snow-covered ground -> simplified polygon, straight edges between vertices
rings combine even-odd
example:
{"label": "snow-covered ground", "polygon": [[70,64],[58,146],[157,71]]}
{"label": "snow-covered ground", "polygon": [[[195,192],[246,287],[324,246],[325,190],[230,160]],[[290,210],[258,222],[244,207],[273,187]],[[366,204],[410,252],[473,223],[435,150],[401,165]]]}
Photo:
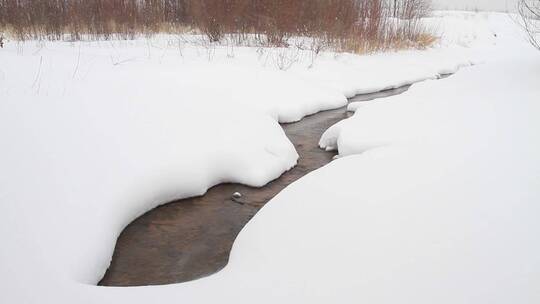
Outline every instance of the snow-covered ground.
{"label": "snow-covered ground", "polygon": [[[324,53],[313,61],[310,53],[289,50],[198,46],[175,41],[172,37],[124,42],[9,44],[0,53],[0,232],[0,303],[164,303],[255,302],[482,303],[536,303],[540,301],[540,224],[538,220],[540,196],[540,54],[532,50],[511,18],[504,14],[445,12],[428,19],[443,35],[440,45],[433,49],[366,56]],[[294,165],[298,156],[277,122],[294,121],[314,112],[346,105],[346,97],[437,77],[472,64],[448,79],[422,82],[403,95],[356,106],[355,116],[331,128],[321,140],[322,145],[339,149],[340,159],[298,181],[275,198],[250,222],[235,244],[229,267],[214,276],[186,284],[138,288],[105,288],[93,286],[107,268],[118,233],[139,214],[171,199],[201,194],[216,183],[239,182],[260,187]]]}
{"label": "snow-covered ground", "polygon": [[517,5],[520,0],[432,0],[432,5],[435,9],[446,10],[450,9],[455,10],[484,11],[512,12],[517,12]]}

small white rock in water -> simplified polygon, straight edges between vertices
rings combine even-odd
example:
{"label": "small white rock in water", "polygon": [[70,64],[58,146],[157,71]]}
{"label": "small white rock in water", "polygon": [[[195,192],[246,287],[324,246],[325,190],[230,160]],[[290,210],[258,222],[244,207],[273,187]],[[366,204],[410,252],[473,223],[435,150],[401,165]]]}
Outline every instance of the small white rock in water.
{"label": "small white rock in water", "polygon": [[232,198],[234,199],[238,199],[242,197],[242,194],[238,192],[234,192],[236,193],[233,193]]}

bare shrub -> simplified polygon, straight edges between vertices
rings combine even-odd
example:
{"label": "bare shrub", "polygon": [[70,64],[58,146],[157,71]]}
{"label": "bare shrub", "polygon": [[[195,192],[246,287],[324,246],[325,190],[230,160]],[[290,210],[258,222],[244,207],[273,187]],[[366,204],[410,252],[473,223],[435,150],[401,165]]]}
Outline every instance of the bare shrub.
{"label": "bare shrub", "polygon": [[540,50],[540,0],[520,0],[518,7],[519,8],[519,12],[523,20],[523,24],[526,31],[533,46]]}
{"label": "bare shrub", "polygon": [[181,28],[194,28],[205,34],[211,43],[222,42],[227,35],[226,42],[233,41],[237,44],[243,44],[255,40],[259,46],[288,47],[292,37],[302,37],[311,39],[313,48],[318,52],[323,48],[355,52],[368,52],[396,48],[426,46],[432,41],[429,34],[421,25],[421,20],[429,11],[429,0],[220,0],[0,0],[0,27],[19,40],[31,39],[68,40],[121,38],[132,39],[139,35],[151,35],[162,32],[175,33]]}
{"label": "bare shrub", "polygon": [[275,64],[279,69],[284,71],[290,69],[293,65],[295,63],[299,60],[299,49],[293,48],[294,49],[288,48],[277,48],[274,53],[274,62]]}
{"label": "bare shrub", "polygon": [[6,29],[19,40],[32,39],[45,39],[52,40],[65,38],[66,33],[73,40],[80,40],[84,34],[87,38],[99,39],[115,37],[127,39],[131,39],[137,34],[154,33],[160,31],[164,25],[173,23],[181,24],[183,20],[188,20],[186,1],[182,0],[0,0],[0,27]]}
{"label": "bare shrub", "polygon": [[192,3],[190,11],[197,27],[204,33],[206,34],[211,42],[216,42],[220,41],[224,34],[225,30],[225,26],[227,26],[227,11],[230,7],[228,1],[201,0]]}

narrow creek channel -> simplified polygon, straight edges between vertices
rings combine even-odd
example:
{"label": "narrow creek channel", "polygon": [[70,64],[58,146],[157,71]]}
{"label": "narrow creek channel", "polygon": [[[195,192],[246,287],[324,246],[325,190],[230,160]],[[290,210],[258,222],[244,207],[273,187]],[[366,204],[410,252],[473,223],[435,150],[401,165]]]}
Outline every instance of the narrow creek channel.
{"label": "narrow creek channel", "polygon": [[[238,184],[224,184],[213,187],[204,196],[178,200],[161,206],[146,213],[127,226],[118,238],[111,264],[105,275],[98,285],[103,286],[137,286],[170,284],[190,281],[216,273],[227,265],[230,251],[234,241],[241,230],[256,213],[269,201],[283,189],[306,174],[329,163],[336,154],[319,149],[318,143],[321,136],[327,129],[339,121],[349,116],[345,108],[321,112],[307,117],[298,122],[282,125],[288,137],[294,145],[300,156],[297,166],[285,173],[278,179],[261,188],[254,188]],[[365,101],[400,94],[408,89],[409,85],[400,88],[356,96],[349,101]],[[242,198],[233,199],[234,192],[242,193]]]}

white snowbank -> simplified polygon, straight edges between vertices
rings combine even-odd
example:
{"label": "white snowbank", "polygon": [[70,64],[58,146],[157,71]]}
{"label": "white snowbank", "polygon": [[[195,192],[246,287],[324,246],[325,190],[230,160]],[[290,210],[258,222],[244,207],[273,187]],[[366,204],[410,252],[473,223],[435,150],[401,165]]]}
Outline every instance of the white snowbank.
{"label": "white snowbank", "polygon": [[[324,271],[343,278],[351,285],[323,291],[326,296],[343,300],[347,288],[358,291],[353,297],[357,302],[384,303],[538,303],[540,299],[540,224],[538,220],[540,207],[540,55],[515,35],[517,39],[508,39],[491,53],[485,53],[487,63],[466,69],[447,79],[417,84],[404,94],[381,101],[367,102],[358,107],[354,116],[330,128],[321,139],[321,147],[337,147],[342,158],[299,182],[272,203],[256,221],[242,236],[243,242],[236,242],[239,247],[250,240],[265,239],[265,244],[260,246],[265,255],[272,256],[278,253],[269,249],[294,244],[293,240],[267,240],[272,235],[279,235],[261,227],[272,226],[268,221],[278,213],[294,216],[305,210],[329,218],[340,218],[322,228],[316,214],[302,221],[302,231],[310,231],[305,235],[322,237],[335,252],[331,270]],[[287,261],[305,261],[307,253],[319,252],[319,242],[305,241],[301,252],[292,249]],[[280,218],[280,230],[295,226]],[[324,255],[311,254],[307,263],[314,262]],[[309,202],[309,206],[294,206],[297,201]],[[339,177],[339,184],[328,182]],[[333,201],[337,206],[327,207]]]}
{"label": "white snowbank", "polygon": [[[446,34],[440,46],[432,50],[367,56],[324,54],[310,67],[309,54],[287,54],[285,49],[261,51],[250,48],[208,48],[182,44],[180,49],[165,39],[154,41],[79,43],[47,43],[41,46],[8,44],[0,53],[0,206],[0,270],[0,303],[129,303],[162,302],[298,302],[361,301],[384,303],[413,299],[415,303],[504,302],[511,296],[515,303],[533,303],[539,295],[532,292],[538,284],[538,246],[533,241],[539,227],[532,221],[537,214],[538,182],[537,108],[530,101],[538,97],[539,66],[521,40],[501,38],[494,31],[516,36],[505,15],[446,13],[431,18]],[[487,63],[443,81],[426,83],[399,98],[373,107],[372,114],[397,119],[388,126],[371,117],[365,123],[359,122],[363,108],[329,138],[343,155],[362,152],[364,145],[383,142],[387,148],[342,159],[296,183],[277,197],[248,226],[235,245],[230,265],[218,275],[186,284],[141,288],[102,288],[89,285],[96,282],[107,268],[118,232],[139,214],[171,199],[201,194],[216,183],[238,182],[260,187],[294,165],[298,156],[277,123],[297,120],[310,113],[346,105],[346,96],[435,78],[472,62],[479,63],[485,59]],[[283,56],[300,57],[287,72],[277,69]],[[469,129],[463,138],[451,131],[457,121]],[[514,67],[511,60],[491,60],[518,52],[522,58]],[[502,139],[490,132],[495,124]],[[506,288],[492,288],[495,282],[502,282]],[[489,78],[497,88],[478,78]],[[398,99],[411,106],[395,105]],[[510,102],[517,95],[522,103]],[[373,134],[357,128],[369,127]],[[518,166],[512,166],[518,152]]]}

